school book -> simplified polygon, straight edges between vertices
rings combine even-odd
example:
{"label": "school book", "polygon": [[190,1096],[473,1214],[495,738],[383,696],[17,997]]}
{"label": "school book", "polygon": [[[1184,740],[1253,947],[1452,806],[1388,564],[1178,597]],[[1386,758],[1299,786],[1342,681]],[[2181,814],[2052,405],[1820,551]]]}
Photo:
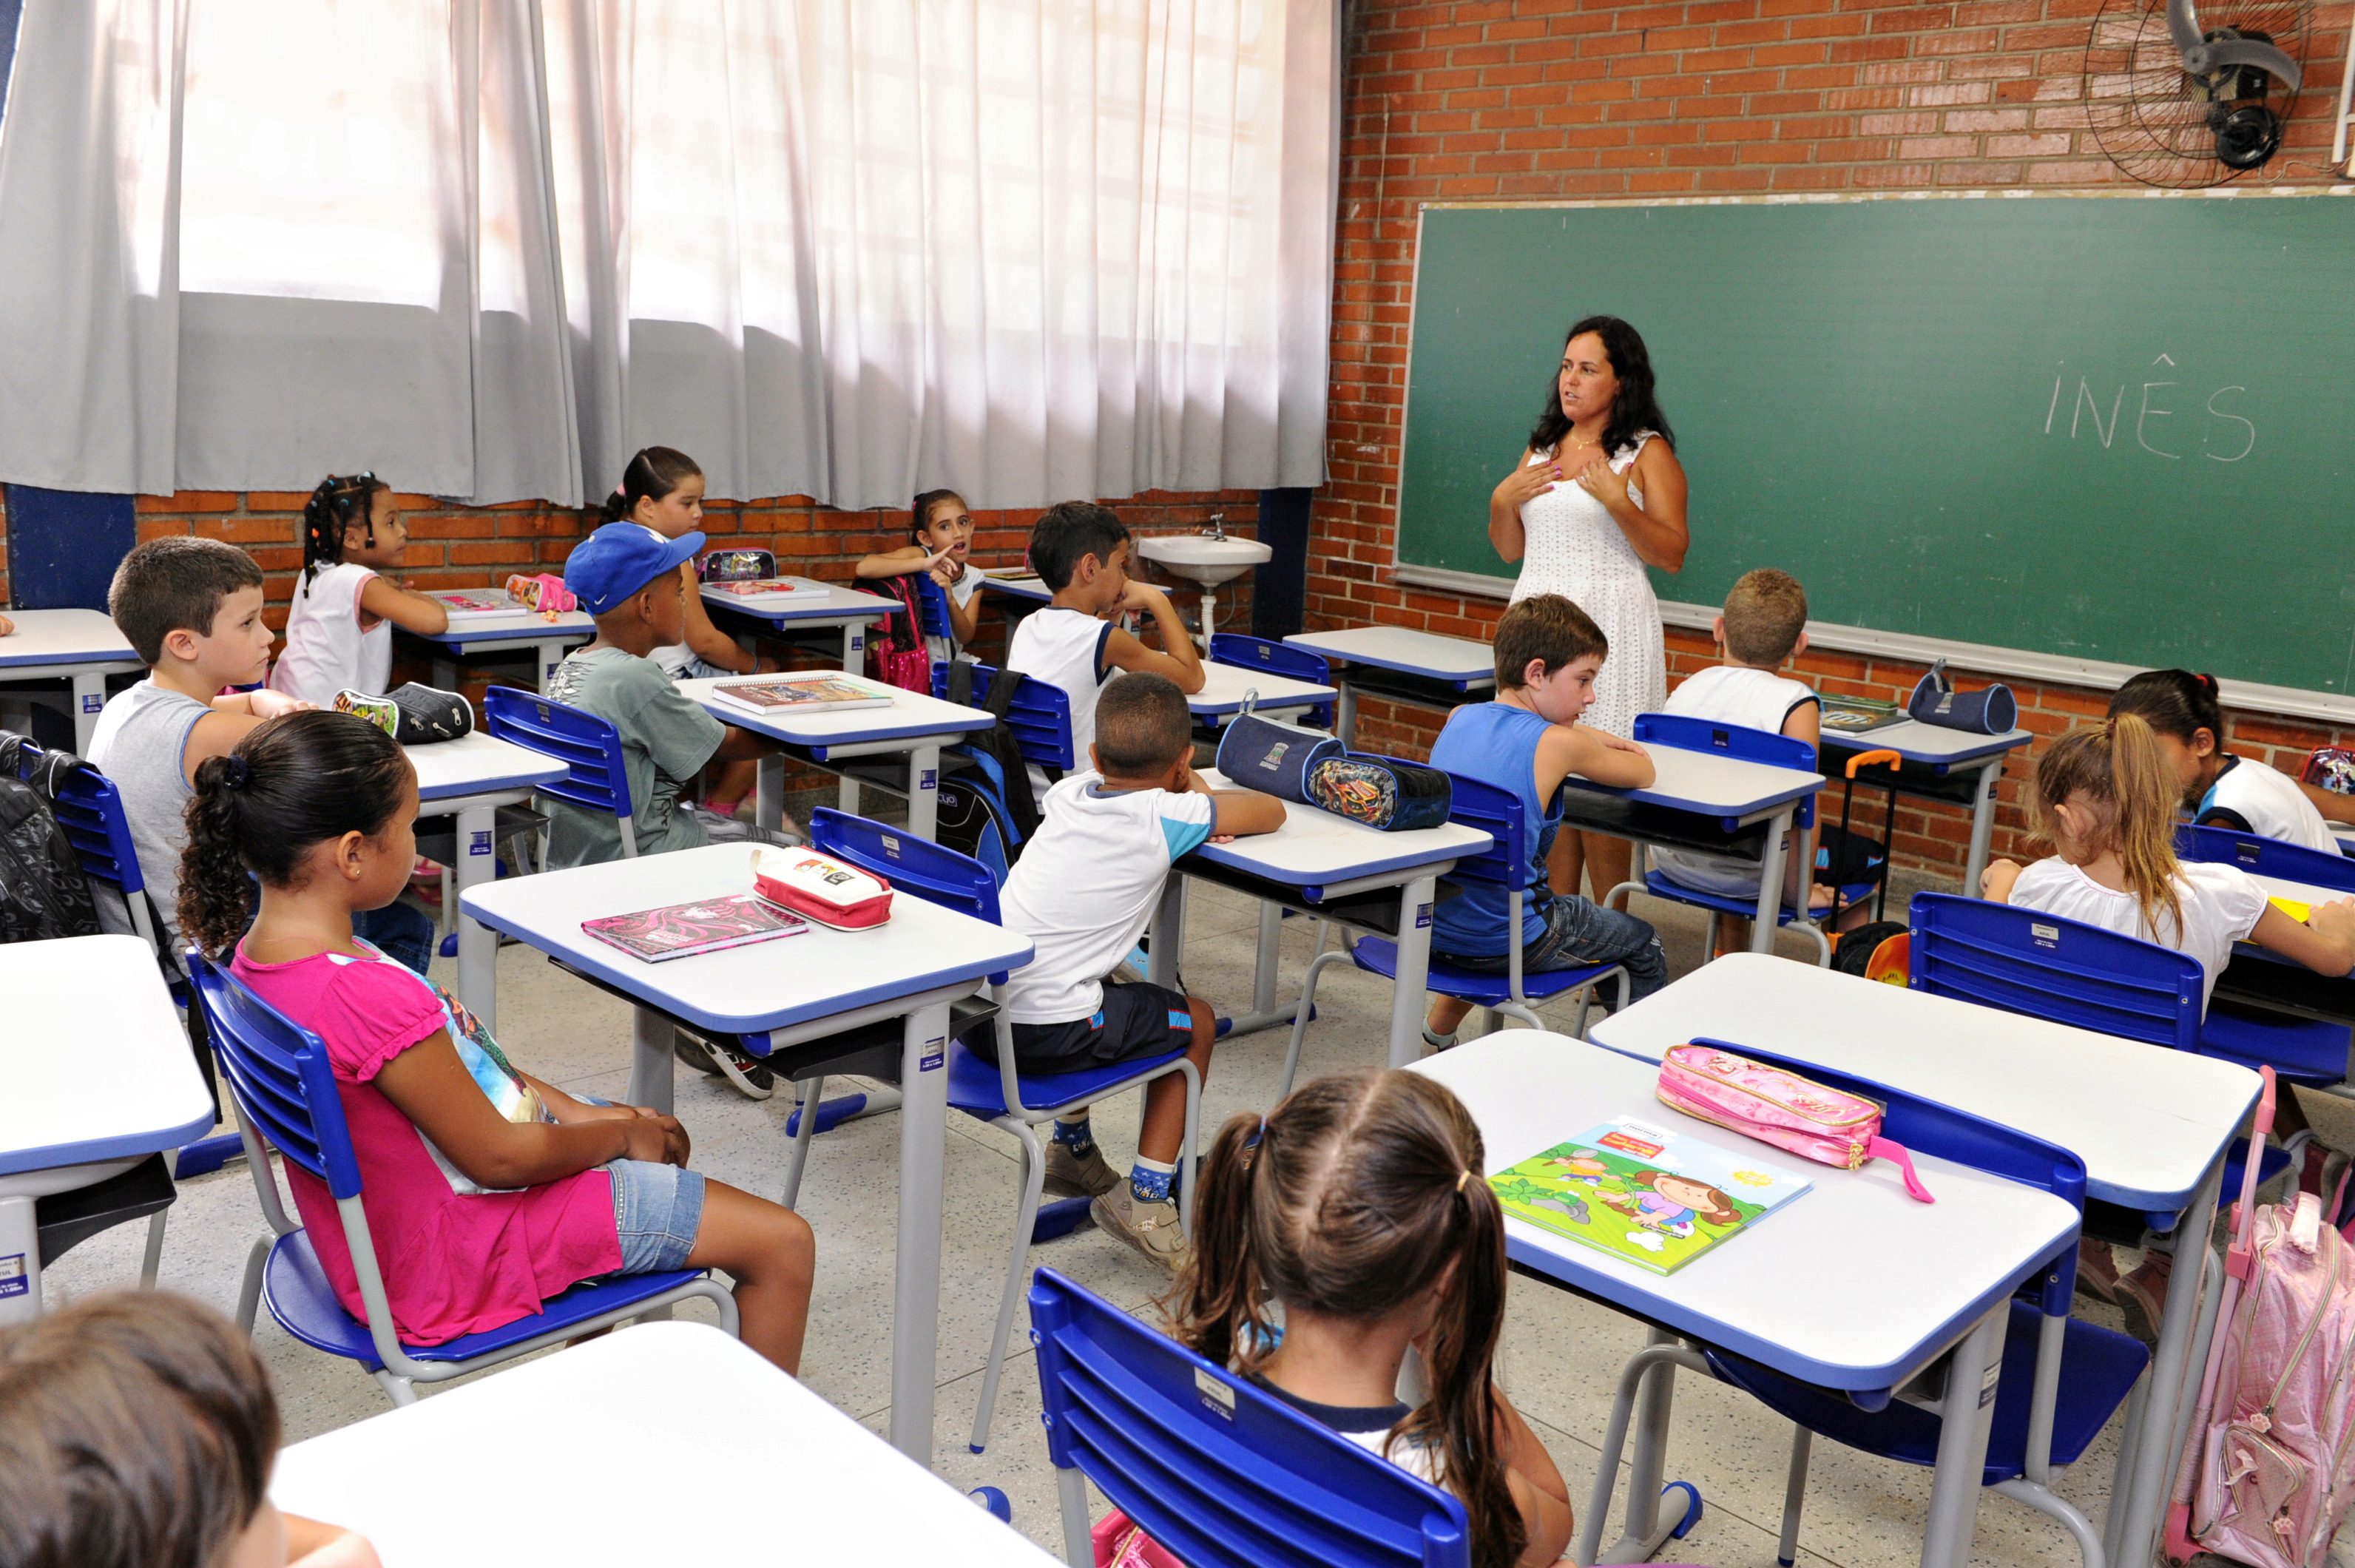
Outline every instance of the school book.
{"label": "school book", "polygon": [[830,592],[825,585],[787,577],[769,577],[703,583],[704,591],[737,599],[772,603],[801,600],[825,599]]}
{"label": "school book", "polygon": [[989,581],[1001,582],[1017,581],[1038,576],[1037,572],[1027,564],[982,569],[982,575]]}
{"label": "school book", "polygon": [[488,618],[529,613],[530,607],[517,601],[502,589],[483,588],[454,591],[438,591],[426,595],[443,605],[453,624]]}
{"label": "school book", "polygon": [[1747,1151],[1728,1152],[1631,1117],[1620,1117],[1529,1157],[1487,1179],[1507,1213],[1661,1275],[1673,1273],[1809,1189],[1813,1182]]}
{"label": "school book", "polygon": [[1843,734],[1864,733],[1902,721],[1908,716],[1897,703],[1870,699],[1849,697],[1825,697],[1820,699],[1819,728],[1826,732]]}
{"label": "school book", "polygon": [[716,699],[763,717],[890,706],[893,700],[890,689],[847,674],[826,672],[798,672],[715,682],[710,693]]}
{"label": "school book", "polygon": [[753,894],[740,894],[585,921],[581,928],[589,934],[647,962],[661,962],[797,934],[810,928],[803,919]]}

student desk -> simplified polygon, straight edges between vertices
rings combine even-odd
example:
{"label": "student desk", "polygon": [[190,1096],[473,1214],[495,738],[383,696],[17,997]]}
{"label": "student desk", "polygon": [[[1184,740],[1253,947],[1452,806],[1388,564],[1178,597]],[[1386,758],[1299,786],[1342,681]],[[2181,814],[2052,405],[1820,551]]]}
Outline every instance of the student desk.
{"label": "student desk", "polygon": [[700,596],[715,624],[736,635],[740,643],[751,652],[754,634],[762,632],[774,636],[839,630],[841,641],[841,669],[856,674],[863,668],[866,627],[901,608],[897,600],[796,576],[790,581],[824,591],[806,598],[769,603],[738,598],[709,583],[703,586]]}
{"label": "student desk", "polygon": [[[2316,974],[2299,964],[2247,941],[2235,944],[2232,959],[2217,980],[2214,995],[2355,1025],[2355,976],[2335,976]],[[2355,897],[2355,892],[2251,873],[2267,894],[2313,906]],[[2355,1098],[2355,1084],[2341,1083],[2321,1092]],[[2350,876],[2355,876],[2355,862],[2350,862]]]}
{"label": "student desk", "polygon": [[[420,780],[421,816],[453,816],[459,853],[452,871],[462,901],[465,891],[496,878],[496,815],[499,806],[527,802],[535,786],[564,778],[566,765],[542,753],[502,741],[478,731],[455,740],[403,748]],[[462,914],[454,921],[458,940],[459,997],[490,1031],[496,1031],[496,935]]]}
{"label": "student desk", "polygon": [[397,628],[397,635],[431,646],[432,684],[441,689],[457,689],[459,663],[478,655],[526,649],[535,649],[535,689],[544,691],[551,674],[571,648],[592,640],[597,633],[593,619],[582,611],[565,612],[550,619],[526,609],[513,613],[455,620],[442,633],[417,633]]}
{"label": "student desk", "polygon": [[[734,1563],[776,1559],[784,1523],[795,1555],[811,1562],[918,1568],[945,1561],[1007,1568],[1052,1563],[1028,1541],[899,1454],[865,1427],[712,1326],[660,1321],[639,1324],[293,1445],[279,1455],[271,1494],[282,1509],[353,1529],[370,1538],[387,1568],[505,1568],[518,1563]],[[616,1432],[631,1431],[626,1466],[616,1466]],[[753,1484],[715,1487],[727,1475]]]}
{"label": "student desk", "polygon": [[1311,709],[1337,698],[1337,688],[1268,672],[1204,660],[1205,686],[1188,699],[1190,712],[1198,722],[1215,731],[1241,710],[1248,700],[1258,716],[1295,721]]}
{"label": "student desk", "polygon": [[[1826,780],[1817,773],[1747,761],[1710,752],[1651,743],[1645,747],[1656,764],[1656,782],[1639,789],[1614,788],[1572,774],[1563,781],[1561,828],[1602,832],[1647,845],[1655,842],[1721,853],[1732,837],[1759,823],[1766,824],[1761,846],[1761,883],[1752,933],[1752,951],[1771,954],[1781,909],[1785,875],[1784,835],[1790,832],[1797,803],[1823,789]],[[1808,859],[1806,836],[1798,836],[1790,851]],[[1645,871],[1640,857],[1632,873],[1639,886]]]}
{"label": "student desk", "polygon": [[106,699],[106,677],[119,673],[144,673],[145,667],[106,613],[84,608],[8,612],[16,631],[0,641],[0,688],[17,687],[27,682],[64,679],[70,684],[76,752],[88,756],[94,729]]}
{"label": "student desk", "polygon": [[1376,625],[1340,630],[1291,635],[1283,641],[1323,656],[1336,666],[1340,689],[1336,731],[1346,746],[1354,744],[1356,712],[1360,694],[1366,693],[1446,711],[1465,702],[1486,700],[1494,685],[1494,655],[1489,645],[1394,626]]}
{"label": "student desk", "polygon": [[[2147,1212],[2160,1228],[2174,1214],[2174,1233],[2201,1247],[2210,1230],[2228,1147],[2259,1093],[2256,1073],[2229,1062],[2150,1046],[1773,958],[1736,954],[1709,964],[1589,1030],[1597,1044],[1653,1061],[1675,1045],[1702,1035],[1869,1077],[2017,1128],[2075,1151],[2087,1166],[2089,1196]],[[2190,1413],[2186,1391],[2206,1361],[2205,1336],[2195,1327],[2198,1291],[2170,1289],[2152,1378],[2121,1452],[2105,1536],[2111,1563],[2144,1562],[2151,1549]]]}
{"label": "student desk", "polygon": [[[711,696],[715,679],[680,681],[681,693],[722,721],[784,742],[799,759],[842,774],[841,763],[866,756],[904,756],[910,832],[928,840],[934,837],[941,748],[964,734],[989,728],[994,721],[986,710],[940,700],[928,694],[898,689],[890,707],[838,709],[803,714],[759,715]],[[760,761],[756,816],[762,826],[774,829],[782,823],[783,754],[772,754]],[[840,779],[840,807],[858,812],[859,781],[846,774]]]}
{"label": "student desk", "polygon": [[926,1466],[932,1457],[947,1093],[946,1053],[950,1002],[975,993],[986,976],[1028,963],[1030,943],[999,928],[904,894],[896,899],[887,925],[848,933],[817,926],[792,936],[656,964],[644,962],[582,932],[582,921],[751,891],[749,850],[739,844],[713,846],[549,872],[476,887],[461,899],[466,913],[546,953],[559,965],[635,1004],[630,1104],[671,1108],[675,1023],[740,1038],[744,1049],[790,1072],[798,1047],[861,1025],[899,1021],[901,1040],[901,1128],[890,1435],[892,1445]]}
{"label": "student desk", "polygon": [[42,1292],[36,1200],[114,1178],[152,1155],[194,1142],[214,1125],[214,1107],[150,944],[130,934],[104,934],[0,945],[0,993],[9,999],[9,1027],[0,1033],[0,1328],[39,1314]]}
{"label": "student desk", "polygon": [[[1296,1003],[1275,1006],[1276,968],[1271,934],[1284,908],[1395,936],[1399,951],[1390,1036],[1390,1063],[1400,1066],[1420,1055],[1436,881],[1462,859],[1487,848],[1487,834],[1454,823],[1411,832],[1385,833],[1313,806],[1286,802],[1286,824],[1273,833],[1203,845],[1176,863],[1179,872],[1236,889],[1262,901],[1261,937],[1252,1014],[1232,1020],[1231,1035],[1290,1021]],[[1149,951],[1152,982],[1174,988],[1183,942],[1183,879],[1171,877],[1155,917]],[[1224,775],[1208,769],[1199,775],[1215,788],[1231,785]]]}
{"label": "student desk", "polygon": [[[2056,1196],[1946,1161],[1916,1157],[1935,1204],[1914,1202],[1885,1162],[1854,1172],[1813,1164],[1671,1110],[1656,1100],[1652,1065],[1552,1032],[1510,1029],[1413,1065],[1454,1091],[1479,1123],[1491,1174],[1621,1115],[1742,1156],[1755,1153],[1811,1179],[1813,1188],[1715,1250],[1666,1277],[1508,1216],[1508,1255],[1521,1270],[1654,1325],[1654,1344],[1681,1337],[1732,1351],[1817,1386],[1870,1395],[1893,1390],[1951,1352],[1938,1456],[1921,1560],[1925,1568],[1957,1568],[1968,1561],[1988,1431],[1978,1396],[1982,1375],[2000,1355],[2009,1296],[2080,1223],[2074,1208]],[[1650,1371],[1638,1399],[1625,1537],[1597,1555],[1604,1508],[1582,1500],[1577,1563],[1643,1561],[1678,1520],[1657,1518],[1675,1367],[1663,1363]],[[1615,1473],[1597,1476],[1597,1496],[1606,1506]],[[1809,966],[1760,960],[1812,976]],[[1860,1245],[1871,1253],[1870,1266],[1858,1267]]]}
{"label": "student desk", "polygon": [[[2009,753],[2034,740],[2030,731],[2016,729],[2001,735],[1976,733],[1907,720],[1858,735],[1824,731],[1820,742],[1821,765],[1828,777],[1841,778],[1849,757],[1871,750],[1894,750],[1903,759],[1894,777],[1897,794],[1916,798],[1966,803],[1972,810],[1972,827],[1963,886],[1966,896],[1977,896],[1980,875],[1987,862],[1994,818],[1996,788]],[[1885,786],[1890,774],[1870,770],[1859,776],[1860,784]]]}
{"label": "student desk", "polygon": [[1015,603],[1007,607],[1016,617],[1050,603],[1052,592],[1035,574],[1007,578],[986,577],[982,591],[1001,595]]}

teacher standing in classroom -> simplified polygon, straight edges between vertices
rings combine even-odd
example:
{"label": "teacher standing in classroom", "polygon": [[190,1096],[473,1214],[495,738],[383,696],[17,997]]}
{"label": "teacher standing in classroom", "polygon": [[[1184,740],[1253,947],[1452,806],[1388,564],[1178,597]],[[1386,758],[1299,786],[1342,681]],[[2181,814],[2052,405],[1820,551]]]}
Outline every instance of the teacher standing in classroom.
{"label": "teacher standing in classroom", "polygon": [[[1512,602],[1545,592],[1563,595],[1590,614],[1608,638],[1609,651],[1583,723],[1628,739],[1636,714],[1660,709],[1666,699],[1664,638],[1658,605],[1645,568],[1680,571],[1689,545],[1686,475],[1673,450],[1673,434],[1658,406],[1649,353],[1636,328],[1614,316],[1584,317],[1570,328],[1561,359],[1518,465],[1497,485],[1489,503],[1488,536],[1503,560],[1522,562]],[[1596,834],[1566,831],[1557,835],[1548,867],[1552,887],[1573,895],[1586,871],[1598,901],[1632,873],[1632,847],[1625,840]]]}

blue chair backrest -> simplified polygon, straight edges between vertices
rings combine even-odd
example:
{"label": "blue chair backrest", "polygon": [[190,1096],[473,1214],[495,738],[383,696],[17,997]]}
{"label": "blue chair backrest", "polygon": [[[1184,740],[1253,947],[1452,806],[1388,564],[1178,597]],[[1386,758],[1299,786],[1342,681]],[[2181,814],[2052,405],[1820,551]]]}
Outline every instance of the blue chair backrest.
{"label": "blue chair backrest", "polygon": [[338,1200],[359,1195],[360,1174],[325,1049],[317,1036],[289,1020],[226,971],[190,948],[186,955],[195,997],[229,1088],[248,1125],[287,1160],[322,1180]]}
{"label": "blue chair backrest", "polygon": [[[1817,749],[1805,741],[1775,732],[1684,715],[1656,712],[1636,715],[1632,738],[1640,743],[1668,746],[1682,750],[1718,753],[1733,759],[1814,773],[1817,769]],[[1815,819],[1815,797],[1811,794],[1795,804],[1794,827],[1811,827]]]}
{"label": "blue chair backrest", "polygon": [[[1723,1040],[1703,1039],[1696,1043],[1719,1046],[1748,1059],[1782,1067],[1815,1082],[1883,1104],[1882,1135],[1917,1156],[1927,1155],[1977,1169],[2059,1196],[2083,1214],[2087,1175],[2082,1159],[2070,1150],[2008,1126],[1868,1079]],[[2039,1285],[2040,1307],[2046,1316],[2067,1316],[2073,1289],[2076,1253],[2073,1242],[2057,1250],[2053,1264]]]}
{"label": "blue chair backrest", "polygon": [[2176,850],[2183,860],[2234,865],[2254,875],[2305,883],[2355,895],[2355,858],[2220,827],[2185,825],[2177,827]]}
{"label": "blue chair backrest", "polygon": [[[116,888],[127,901],[144,891],[144,884],[119,790],[93,765],[86,763],[56,775],[51,810],[87,878]],[[19,776],[31,780],[46,752],[29,740],[23,741],[19,752]]]}
{"label": "blue chair backrest", "polygon": [[2180,1050],[2196,1050],[2203,1008],[2204,973],[2197,959],[2169,948],[2043,912],[1948,894],[1919,893],[1911,902],[1911,987],[2129,1040]]}
{"label": "blue chair backrest", "polygon": [[[1058,686],[1024,675],[1008,709],[1006,720],[1025,760],[1039,766],[1070,772],[1075,767],[1069,694]],[[984,703],[999,671],[995,667],[973,664],[972,701],[976,707]],[[944,661],[933,662],[932,695],[947,699],[949,665]]]}
{"label": "blue chair backrest", "polygon": [[946,592],[928,572],[913,573],[922,617],[922,632],[924,635],[947,637],[952,635]]}
{"label": "blue chair backrest", "polygon": [[[1213,633],[1209,642],[1210,661],[1236,667],[1264,672],[1321,685],[1331,685],[1330,661],[1312,651],[1269,639],[1236,633]],[[1309,710],[1313,721],[1323,726],[1331,723],[1334,704],[1329,700]]]}
{"label": "blue chair backrest", "polygon": [[628,818],[634,814],[619,732],[611,720],[519,688],[494,686],[485,690],[484,701],[485,729],[492,737],[536,751],[565,763],[569,771],[564,779],[534,786],[537,792],[589,809]]}
{"label": "blue chair backrest", "polygon": [[1478,853],[1457,860],[1446,880],[1527,890],[1530,871],[1523,858],[1523,837],[1526,827],[1525,807],[1518,795],[1492,784],[1450,772],[1452,796],[1449,821],[1487,833],[1492,842]]}
{"label": "blue chair backrest", "polygon": [[1058,1468],[1078,1468],[1153,1539],[1190,1568],[1463,1568],[1470,1563],[1468,1524],[1461,1501],[1351,1442],[1055,1273],[1040,1267],[1028,1294],[1050,1459]]}
{"label": "blue chair backrest", "polygon": [[[808,834],[812,847],[882,878],[899,891],[993,924],[1001,923],[997,883],[984,863],[957,850],[837,808],[821,807],[812,811]],[[992,983],[1003,983],[1005,973],[991,976]]]}

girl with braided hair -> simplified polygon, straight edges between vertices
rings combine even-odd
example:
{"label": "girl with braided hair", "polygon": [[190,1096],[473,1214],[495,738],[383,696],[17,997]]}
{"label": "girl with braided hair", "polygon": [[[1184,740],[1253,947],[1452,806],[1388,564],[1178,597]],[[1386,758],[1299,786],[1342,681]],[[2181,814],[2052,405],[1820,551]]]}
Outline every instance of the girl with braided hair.
{"label": "girl with braided hair", "polygon": [[285,628],[286,648],[270,675],[271,688],[322,708],[333,707],[337,692],[348,688],[377,697],[389,690],[394,625],[416,633],[439,634],[449,625],[446,607],[433,599],[405,590],[386,573],[398,568],[407,543],[406,528],[389,485],[370,472],[323,479],[305,504],[303,524],[304,570],[298,578]]}

